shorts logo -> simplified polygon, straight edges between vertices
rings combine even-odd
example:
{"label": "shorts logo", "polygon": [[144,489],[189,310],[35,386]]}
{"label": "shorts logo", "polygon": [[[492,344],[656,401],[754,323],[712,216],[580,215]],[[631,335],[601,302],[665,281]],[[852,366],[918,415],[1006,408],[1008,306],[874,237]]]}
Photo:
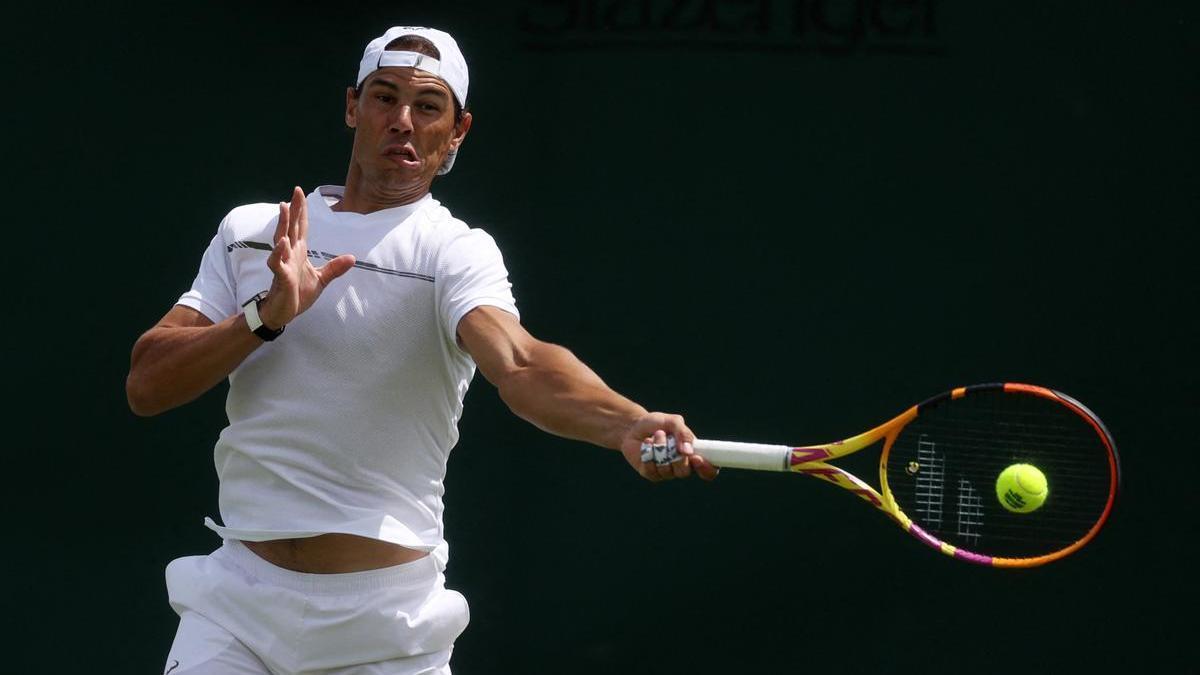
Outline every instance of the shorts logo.
{"label": "shorts logo", "polygon": [[177,668],[180,664],[178,660],[172,660],[172,662],[164,672],[164,675],[167,675]]}

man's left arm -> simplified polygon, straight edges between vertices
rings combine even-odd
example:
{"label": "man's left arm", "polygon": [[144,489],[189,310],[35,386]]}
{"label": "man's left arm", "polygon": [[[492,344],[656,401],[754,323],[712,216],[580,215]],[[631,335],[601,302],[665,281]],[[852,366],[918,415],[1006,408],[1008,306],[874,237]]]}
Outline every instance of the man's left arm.
{"label": "man's left arm", "polygon": [[[691,448],[695,437],[680,415],[651,412],[609,388],[599,376],[565,348],[536,339],[526,331],[515,316],[497,307],[481,306],[473,309],[462,318],[457,327],[458,341],[475,361],[483,375],[497,388],[502,399],[516,415],[549,433],[621,451],[627,462],[644,477],[652,481],[686,477],[694,470],[702,479],[711,480],[718,471]],[[682,459],[665,466],[642,460],[641,445],[645,442],[663,445],[668,434],[675,436]]]}

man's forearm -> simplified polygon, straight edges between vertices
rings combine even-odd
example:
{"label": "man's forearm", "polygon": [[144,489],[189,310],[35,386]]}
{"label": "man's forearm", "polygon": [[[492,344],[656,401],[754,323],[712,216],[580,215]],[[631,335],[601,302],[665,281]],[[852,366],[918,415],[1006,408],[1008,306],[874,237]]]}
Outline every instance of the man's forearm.
{"label": "man's forearm", "polygon": [[134,346],[126,387],[129,404],[135,414],[146,416],[155,415],[193,400],[227,377],[250,353],[263,344],[262,340],[250,332],[243,315],[239,314],[219,323],[200,326],[156,326],[142,335]]}
{"label": "man's forearm", "polygon": [[566,348],[547,343],[539,343],[529,353],[524,363],[497,384],[500,396],[515,414],[546,431],[564,437],[589,442],[603,447],[618,449],[624,434],[635,421],[648,411],[614,391]]}

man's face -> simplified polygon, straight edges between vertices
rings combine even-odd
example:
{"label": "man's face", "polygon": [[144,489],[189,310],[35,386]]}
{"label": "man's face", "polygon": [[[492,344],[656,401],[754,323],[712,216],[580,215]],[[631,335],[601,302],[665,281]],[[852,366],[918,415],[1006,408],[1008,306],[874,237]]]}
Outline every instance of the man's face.
{"label": "man's face", "polygon": [[470,114],[466,113],[456,127],[453,95],[447,85],[435,76],[413,68],[385,67],[374,72],[364,81],[361,94],[355,98],[353,88],[347,92],[346,123],[356,129],[351,160],[368,180],[380,181],[385,189],[402,189],[424,184],[426,190],[451,150],[460,145],[470,126]]}

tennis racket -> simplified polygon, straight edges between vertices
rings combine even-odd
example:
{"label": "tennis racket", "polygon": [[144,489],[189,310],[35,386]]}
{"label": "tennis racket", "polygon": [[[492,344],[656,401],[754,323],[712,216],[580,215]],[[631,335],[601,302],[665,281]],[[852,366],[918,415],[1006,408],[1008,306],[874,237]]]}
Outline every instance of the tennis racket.
{"label": "tennis racket", "polygon": [[[885,513],[918,540],[959,560],[998,567],[1033,567],[1057,560],[1077,551],[1095,537],[1111,513],[1120,482],[1119,459],[1113,439],[1099,418],[1075,399],[1054,390],[1026,384],[994,383],[958,388],[926,400],[876,428],[844,440],[822,445],[799,447],[697,439],[693,449],[716,466],[767,471],[789,471],[813,476],[853,492]],[[1017,513],[1004,508],[995,485],[1002,470],[1018,463],[1032,464],[1044,473],[1049,490],[1044,503],[1033,512]],[[882,441],[878,488],[827,462],[853,453]]]}

